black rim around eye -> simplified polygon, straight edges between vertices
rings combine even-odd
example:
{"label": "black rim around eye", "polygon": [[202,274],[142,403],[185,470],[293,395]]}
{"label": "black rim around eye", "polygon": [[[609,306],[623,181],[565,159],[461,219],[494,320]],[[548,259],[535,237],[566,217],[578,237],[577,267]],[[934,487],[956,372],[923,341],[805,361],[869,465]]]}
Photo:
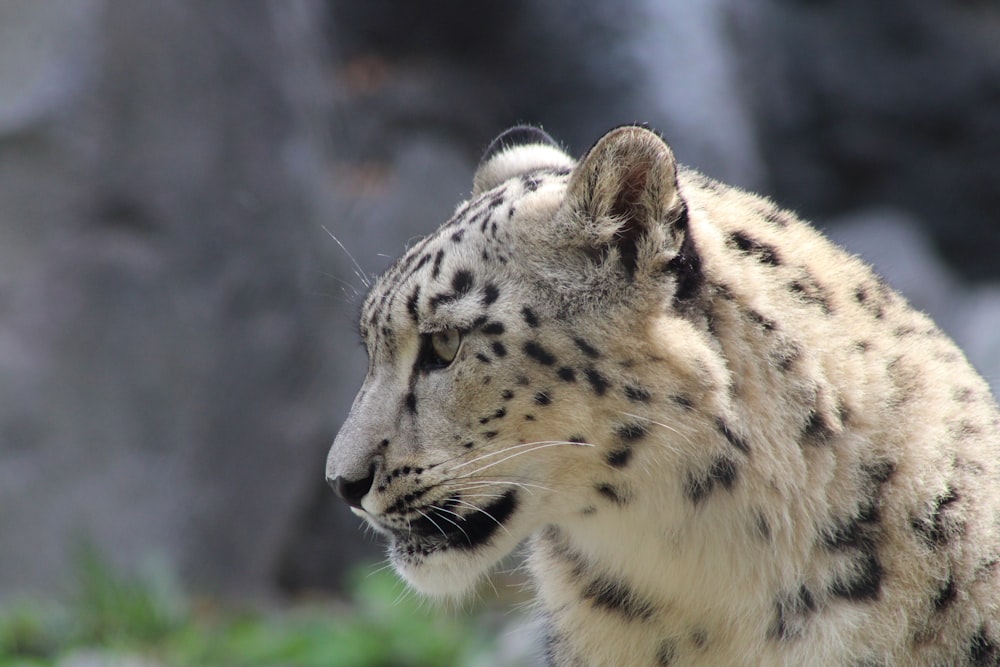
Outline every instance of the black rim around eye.
{"label": "black rim around eye", "polygon": [[[427,371],[442,369],[450,365],[454,360],[457,354],[450,359],[443,358],[436,350],[433,339],[433,334],[421,334],[421,346],[417,362],[417,366],[422,370]],[[461,333],[456,332],[455,335],[459,337],[459,345]]]}

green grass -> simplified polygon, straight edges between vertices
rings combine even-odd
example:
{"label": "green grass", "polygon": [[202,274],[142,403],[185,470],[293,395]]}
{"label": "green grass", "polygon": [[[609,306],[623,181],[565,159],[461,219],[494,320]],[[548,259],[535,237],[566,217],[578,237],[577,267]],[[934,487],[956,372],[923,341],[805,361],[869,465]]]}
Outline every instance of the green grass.
{"label": "green grass", "polygon": [[351,600],[304,603],[276,608],[232,607],[212,600],[193,598],[182,593],[178,584],[161,570],[126,574],[114,570],[91,549],[85,549],[78,558],[75,592],[62,601],[27,601],[0,610],[0,667],[49,667],[71,652],[92,648],[128,656],[141,656],[165,667],[443,667],[473,664],[492,649],[488,624],[476,616],[432,609],[409,594],[390,572],[352,576]]}

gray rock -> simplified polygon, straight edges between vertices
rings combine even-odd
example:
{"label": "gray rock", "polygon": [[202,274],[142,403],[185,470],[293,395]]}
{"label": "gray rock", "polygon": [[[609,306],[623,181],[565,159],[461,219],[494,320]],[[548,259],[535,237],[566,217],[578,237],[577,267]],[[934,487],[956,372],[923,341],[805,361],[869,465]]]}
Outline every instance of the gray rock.
{"label": "gray rock", "polygon": [[[329,338],[330,308],[316,297],[334,257],[324,255],[320,213],[329,210],[314,175],[323,173],[309,147],[323,131],[294,86],[303,80],[302,62],[318,62],[308,31],[279,40],[275,25],[308,25],[288,12],[310,12],[310,2],[168,3],[140,0],[123,3],[77,3],[83,34],[97,25],[97,39],[75,34],[61,2],[35,2],[33,12],[5,13],[4,30],[17,32],[20,19],[33,24],[39,11],[60,14],[59,26],[88,48],[83,57],[38,70],[31,103],[5,112],[6,132],[0,144],[0,473],[0,597],[64,585],[67,557],[76,541],[90,540],[124,566],[152,553],[161,553],[177,564],[189,582],[248,595],[270,587],[292,519],[322,475],[323,453],[335,429],[331,412],[341,341]],[[36,56],[30,39],[14,60]],[[67,87],[63,67],[82,67]],[[59,90],[57,109],[45,93]]]}
{"label": "gray rock", "polygon": [[757,128],[744,89],[740,84],[741,69],[737,50],[727,28],[732,19],[731,0],[714,0],[698,2],[663,2],[659,0],[645,0],[639,4],[641,17],[625,47],[639,66],[640,85],[634,99],[634,117],[621,120],[644,120],[661,131],[681,161],[727,183],[756,190],[764,185],[766,178],[764,162],[758,145]]}
{"label": "gray rock", "polygon": [[1000,275],[995,258],[1000,249],[995,216],[1000,204],[1000,38],[1000,4],[989,2],[939,2],[935,0],[901,0],[826,2],[774,0],[764,3],[736,3],[741,19],[733,23],[743,58],[745,82],[761,134],[761,147],[772,176],[772,191],[778,200],[816,220],[874,205],[890,205],[914,215],[931,231],[937,245],[964,276],[981,278]]}

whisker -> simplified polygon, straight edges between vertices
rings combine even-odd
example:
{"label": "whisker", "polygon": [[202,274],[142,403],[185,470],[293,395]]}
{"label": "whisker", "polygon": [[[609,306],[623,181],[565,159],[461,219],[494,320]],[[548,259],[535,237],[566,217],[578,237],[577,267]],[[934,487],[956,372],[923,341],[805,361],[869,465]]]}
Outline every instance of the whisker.
{"label": "whisker", "polygon": [[447,484],[467,484],[455,490],[455,492],[460,492],[464,490],[472,490],[504,484],[523,488],[530,493],[532,488],[555,493],[553,489],[542,485],[528,482],[520,482],[509,480],[503,480],[486,478],[482,478],[482,481],[467,477],[463,477],[455,480],[447,480],[437,485],[444,486]]}
{"label": "whisker", "polygon": [[472,503],[467,502],[460,500],[456,502],[458,502],[471,508],[474,510],[486,515],[488,517],[509,535],[511,534],[508,529],[490,513],[482,508]]}
{"label": "whisker", "polygon": [[[557,441],[536,441],[512,445],[480,455],[448,470],[445,472],[452,472],[463,466],[485,458],[501,455],[506,452],[540,444],[560,443],[569,445],[584,446],[595,446],[591,443],[581,442]],[[438,462],[433,466],[442,466],[453,461],[462,459],[464,457],[473,455],[478,453],[473,451],[463,451],[450,458]]]}
{"label": "whisker", "polygon": [[436,505],[430,505],[429,507],[437,513],[438,518],[442,519],[450,523],[460,530],[466,538],[467,542],[471,545],[472,541],[470,537],[458,523],[451,519],[440,514],[442,512],[446,512],[460,519],[465,520],[465,518],[461,515],[455,512],[448,510]]}
{"label": "whisker", "polygon": [[370,577],[389,569],[393,569],[393,564],[387,559],[384,564],[376,568],[371,569],[366,575],[366,578]]}
{"label": "whisker", "polygon": [[364,271],[354,257],[341,242],[325,225],[321,225],[321,228],[337,243],[354,265],[355,269],[354,274],[360,279],[362,283],[367,289],[371,289],[371,285],[369,281],[364,275]]}
{"label": "whisker", "polygon": [[455,479],[460,479],[474,475],[514,458],[526,454],[533,453],[540,450],[557,446],[573,445],[578,446],[594,446],[588,443],[579,443],[564,441],[544,441],[539,443],[530,443],[533,447],[504,457],[498,461],[493,462],[483,466],[477,470],[457,476]]}
{"label": "whisker", "polygon": [[447,472],[452,472],[467,465],[469,465],[483,459],[499,455],[514,450],[532,446],[539,443],[519,443],[521,444],[512,445],[496,450],[482,454],[449,469]]}
{"label": "whisker", "polygon": [[418,509],[413,510],[418,514],[419,514],[426,519],[439,530],[444,538],[447,540],[448,537],[446,532],[432,519],[425,513]]}
{"label": "whisker", "polygon": [[[681,437],[688,445],[692,444],[689,434],[684,433],[677,428],[644,416],[621,411],[619,411],[620,414],[632,418],[641,420],[661,427]],[[675,448],[674,451],[678,451]]]}

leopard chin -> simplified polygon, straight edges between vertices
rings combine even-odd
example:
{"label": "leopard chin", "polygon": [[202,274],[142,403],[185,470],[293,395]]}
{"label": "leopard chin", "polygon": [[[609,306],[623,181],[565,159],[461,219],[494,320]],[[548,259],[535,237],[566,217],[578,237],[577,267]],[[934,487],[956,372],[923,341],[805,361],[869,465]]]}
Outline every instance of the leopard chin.
{"label": "leopard chin", "polygon": [[411,522],[408,530],[394,532],[390,538],[389,555],[392,565],[406,582],[421,594],[437,597],[456,597],[470,592],[498,561],[515,549],[519,541],[508,527],[519,506],[517,491],[510,490],[483,507],[461,514],[445,508],[435,514],[427,513],[419,519]]}

